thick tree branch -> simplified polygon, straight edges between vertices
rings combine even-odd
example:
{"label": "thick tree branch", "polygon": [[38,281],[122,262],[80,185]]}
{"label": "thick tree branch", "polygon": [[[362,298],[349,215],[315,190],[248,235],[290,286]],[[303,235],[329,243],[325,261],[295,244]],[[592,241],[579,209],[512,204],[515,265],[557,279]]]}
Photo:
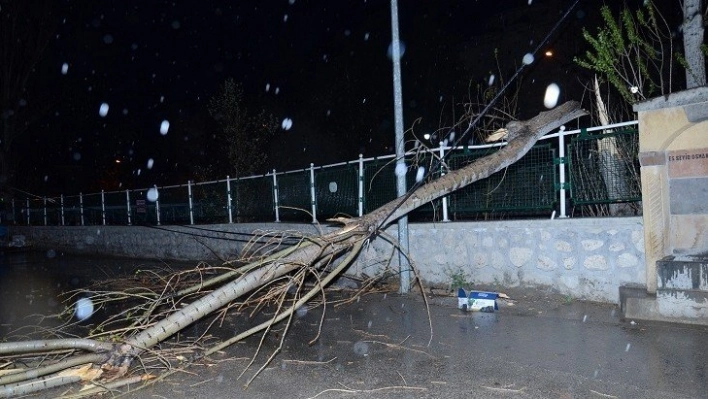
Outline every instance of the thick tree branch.
{"label": "thick tree branch", "polygon": [[418,207],[477,181],[483,179],[512,164],[525,155],[541,137],[564,124],[587,114],[585,110],[581,109],[579,102],[570,101],[549,111],[541,113],[532,119],[522,122],[514,121],[507,124],[508,136],[508,144],[498,151],[486,157],[479,159],[463,168],[452,171],[430,183],[420,186],[411,196],[398,198],[363,217],[360,223],[372,229],[379,227],[383,228]]}

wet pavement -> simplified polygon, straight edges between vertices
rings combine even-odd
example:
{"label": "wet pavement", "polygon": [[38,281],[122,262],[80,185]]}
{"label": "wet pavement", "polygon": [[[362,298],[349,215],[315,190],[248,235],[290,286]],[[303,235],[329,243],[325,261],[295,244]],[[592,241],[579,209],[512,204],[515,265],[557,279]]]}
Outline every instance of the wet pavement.
{"label": "wet pavement", "polygon": [[[300,312],[284,341],[282,350],[246,390],[243,385],[279,344],[281,336],[277,331],[263,341],[260,354],[240,379],[259,343],[259,336],[249,339],[169,377],[159,383],[126,396],[132,398],[443,398],[458,397],[515,398],[705,398],[708,391],[708,327],[620,320],[618,308],[614,305],[580,302],[549,293],[522,289],[504,290],[514,301],[500,301],[500,310],[494,313],[463,313],[456,309],[457,298],[450,296],[430,297],[429,314],[419,294],[404,296],[383,292],[367,295],[342,306],[327,305],[319,338],[312,344],[307,343],[317,337],[322,313],[319,307]],[[42,265],[26,257],[24,265],[6,255],[0,261],[0,322],[7,324],[8,308],[18,308],[8,302],[8,280],[17,277],[17,268],[24,270],[24,286],[29,287],[30,274],[45,270],[39,279],[48,287],[72,283],[73,278],[88,278],[91,273],[83,271],[78,276],[73,268],[106,269],[145,267],[144,261],[94,259],[63,257],[49,259]],[[222,332],[244,330],[246,322],[242,316],[228,319]],[[36,283],[32,301],[51,307],[52,299],[41,296]],[[61,274],[56,268],[60,260],[62,267]],[[432,340],[428,317],[433,325]]]}

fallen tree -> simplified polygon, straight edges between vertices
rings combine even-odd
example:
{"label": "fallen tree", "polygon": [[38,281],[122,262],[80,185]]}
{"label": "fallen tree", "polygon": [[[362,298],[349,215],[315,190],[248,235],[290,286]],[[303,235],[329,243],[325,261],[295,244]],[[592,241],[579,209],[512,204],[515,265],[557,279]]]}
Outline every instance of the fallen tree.
{"label": "fallen tree", "polygon": [[[234,307],[265,300],[277,308],[272,318],[235,336],[212,345],[195,349],[191,359],[205,357],[260,331],[269,331],[276,323],[288,319],[288,324],[297,309],[322,292],[325,287],[354,261],[365,242],[381,233],[382,229],[414,209],[503,169],[520,159],[540,137],[568,122],[586,114],[576,102],[569,102],[528,120],[510,122],[505,129],[507,145],[496,152],[417,188],[407,195],[399,198],[360,218],[337,219],[343,226],[331,232],[313,236],[288,235],[298,241],[286,248],[277,240],[237,266],[225,264],[214,277],[206,278],[199,269],[186,274],[175,274],[165,281],[162,289],[155,290],[138,287],[120,292],[95,293],[93,299],[98,305],[130,300],[131,306],[109,319],[86,338],[43,339],[0,343],[0,366],[5,373],[0,374],[0,397],[9,397],[84,381],[96,383],[94,388],[82,391],[81,395],[92,394],[153,377],[146,373],[129,373],[136,360],[149,356],[160,357],[158,345],[184,329],[210,315],[218,315]],[[304,282],[309,279],[317,283],[305,289]],[[266,362],[270,361],[277,352],[277,347]]]}

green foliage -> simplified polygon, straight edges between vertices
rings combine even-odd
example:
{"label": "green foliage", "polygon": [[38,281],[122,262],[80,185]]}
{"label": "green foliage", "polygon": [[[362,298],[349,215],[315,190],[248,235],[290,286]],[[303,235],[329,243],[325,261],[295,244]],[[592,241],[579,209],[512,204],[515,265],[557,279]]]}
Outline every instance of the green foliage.
{"label": "green foliage", "polygon": [[576,57],[575,62],[582,67],[598,73],[612,85],[627,102],[633,103],[658,94],[667,94],[671,92],[672,59],[671,54],[671,32],[652,2],[646,2],[644,6],[633,12],[625,7],[616,18],[609,7],[605,5],[600,9],[604,25],[594,34],[583,29],[583,36],[593,49],[586,51],[584,57]]}
{"label": "green foliage", "polygon": [[268,142],[274,135],[278,127],[277,121],[272,115],[268,115],[263,111],[256,114],[251,114],[245,104],[243,88],[232,79],[227,79],[220,88],[217,94],[210,99],[208,106],[209,113],[218,123],[220,127],[219,138],[223,140],[230,168],[229,174],[234,177],[243,177],[266,172],[263,170],[267,160],[267,148]]}
{"label": "green foliage", "polygon": [[455,271],[450,271],[449,274],[450,282],[450,286],[451,290],[456,290],[459,288],[463,288],[467,289],[472,285],[467,279],[467,277],[463,271],[459,270]]}

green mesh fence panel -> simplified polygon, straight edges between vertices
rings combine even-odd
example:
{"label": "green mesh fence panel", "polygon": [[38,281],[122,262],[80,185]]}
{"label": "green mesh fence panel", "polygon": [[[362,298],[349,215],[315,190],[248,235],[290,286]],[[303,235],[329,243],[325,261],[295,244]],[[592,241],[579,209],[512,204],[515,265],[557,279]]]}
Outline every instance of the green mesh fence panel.
{"label": "green mesh fence panel", "polygon": [[104,195],[104,199],[106,211],[106,225],[127,225],[128,219],[126,197],[126,191],[116,191],[114,192],[106,192]]}
{"label": "green mesh fence panel", "polygon": [[396,190],[395,159],[385,159],[383,160],[375,160],[365,163],[364,170],[364,213],[368,213],[396,198]]}
{"label": "green mesh fence panel", "polygon": [[[61,205],[60,198],[35,199],[30,201],[32,225],[44,225],[44,216],[46,211],[46,224],[50,226],[59,225],[61,224],[60,214],[61,210]],[[25,220],[20,220],[21,224],[26,224],[26,217]]]}
{"label": "green mesh fence panel", "polygon": [[228,207],[227,186],[225,181],[218,182],[192,184],[193,203],[195,224],[202,224],[228,223]]}
{"label": "green mesh fence panel", "polygon": [[[549,144],[541,144],[535,146],[521,159],[504,170],[500,171],[485,179],[476,182],[450,195],[450,209],[456,217],[467,216],[474,213],[508,211],[524,212],[553,209],[556,199],[554,186],[555,180],[554,151]],[[468,154],[455,154],[450,157],[448,164],[451,169],[458,169],[477,159],[487,155],[497,149],[491,150],[474,151]]]}
{"label": "green mesh fence panel", "polygon": [[274,221],[273,188],[272,176],[265,176],[256,178],[232,180],[231,183],[233,203],[232,205],[235,209],[234,222],[253,222],[257,221],[270,222]]}
{"label": "green mesh fence panel", "polygon": [[[147,199],[147,194],[150,189],[138,189],[130,191],[131,201],[131,223],[134,225],[157,225],[156,203]],[[158,200],[162,201],[161,192],[158,196]]]}
{"label": "green mesh fence panel", "polygon": [[22,207],[21,216],[19,223],[23,225],[28,223],[28,214],[29,216],[29,225],[43,225],[43,204],[41,199],[34,198],[29,200],[29,208],[26,200],[22,201],[21,206]]}
{"label": "green mesh fence panel", "polygon": [[76,196],[64,196],[64,217],[65,225],[70,226],[77,226],[81,225],[81,218],[80,199],[78,195]]}
{"label": "green mesh fence panel", "polygon": [[572,137],[567,147],[569,171],[570,192],[573,203],[578,204],[589,204],[641,201],[640,167],[638,157],[638,133],[636,129],[630,129],[611,133],[587,135],[587,134]]}
{"label": "green mesh fence panel", "polygon": [[[364,195],[365,199],[364,204],[365,213],[368,213],[389,202],[397,197],[395,167],[395,160],[391,159],[375,160],[366,163],[364,167]],[[424,167],[426,171],[432,166],[430,156],[423,156],[421,157],[410,157],[405,161],[408,166],[406,173],[406,186],[409,190],[415,185],[418,167]],[[425,204],[409,214],[409,217],[415,220],[420,219],[439,219],[441,211],[441,200],[437,200],[430,204]],[[439,170],[432,174],[434,178],[439,175]]]}
{"label": "green mesh fence panel", "polygon": [[332,167],[319,169],[315,170],[315,187],[317,210],[317,219],[322,220],[332,217],[339,213],[354,216],[358,216],[358,182],[359,180],[357,164],[348,164]]}
{"label": "green mesh fence panel", "polygon": [[281,221],[312,221],[311,209],[312,205],[310,186],[310,170],[304,170],[296,172],[277,175],[279,215]]}
{"label": "green mesh fence panel", "polygon": [[188,185],[164,187],[158,187],[160,212],[160,220],[161,224],[185,225],[190,224],[189,199],[189,192]]}
{"label": "green mesh fence panel", "polygon": [[83,195],[84,221],[85,225],[102,225],[102,206],[101,193],[92,193]]}

